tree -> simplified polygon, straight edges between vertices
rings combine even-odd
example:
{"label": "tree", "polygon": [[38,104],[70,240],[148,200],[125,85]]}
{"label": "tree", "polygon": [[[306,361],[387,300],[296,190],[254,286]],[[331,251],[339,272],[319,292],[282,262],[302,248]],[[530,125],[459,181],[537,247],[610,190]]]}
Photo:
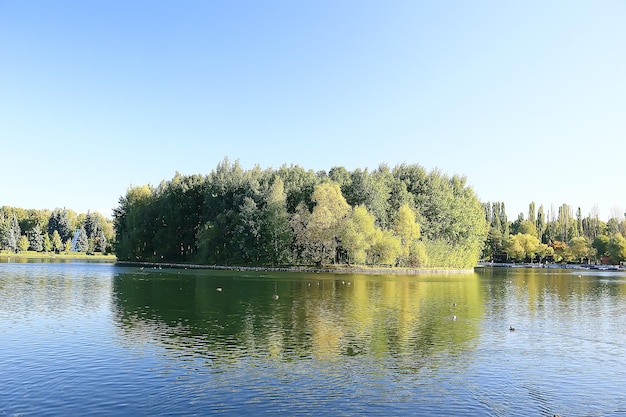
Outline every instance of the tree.
{"label": "tree", "polygon": [[412,209],[405,203],[398,211],[393,230],[400,237],[401,247],[400,262],[404,265],[416,264],[420,261],[416,258],[416,254],[411,251],[416,248],[415,243],[421,236],[420,226],[416,221],[416,216]]}
{"label": "tree", "polygon": [[350,218],[345,224],[341,234],[341,247],[346,250],[348,258],[348,263],[352,262],[358,264],[366,264],[368,251],[376,234],[375,218],[368,211],[364,205],[359,205],[353,209]]}
{"label": "tree", "polygon": [[53,245],[49,235],[47,234],[49,233],[44,233],[43,236],[42,248],[45,253],[49,252],[53,249]]}
{"label": "tree", "polygon": [[97,235],[98,231],[102,229],[101,222],[101,218],[95,213],[88,212],[85,217],[84,228],[88,238],[92,238]]}
{"label": "tree", "polygon": [[519,225],[517,229],[517,232],[523,234],[527,234],[532,235],[538,238],[538,234],[536,228],[535,222],[533,222],[529,220],[522,220]]}
{"label": "tree", "polygon": [[544,261],[549,256],[553,256],[554,252],[553,248],[548,245],[543,243],[539,243],[535,252],[536,257],[537,257],[540,262]]}
{"label": "tree", "polygon": [[35,251],[39,252],[43,251],[44,237],[39,226],[38,225],[28,232],[27,231],[27,235],[29,242],[30,248]]}
{"label": "tree", "polygon": [[237,225],[235,229],[233,240],[233,252],[245,263],[257,264],[259,262],[260,252],[261,212],[257,206],[256,202],[250,197],[244,197],[243,202],[239,209]]}
{"label": "tree", "polygon": [[27,237],[23,235],[22,234],[18,240],[18,250],[21,251],[27,251],[30,245],[30,243]]}
{"label": "tree", "polygon": [[548,245],[553,249],[553,252],[554,258],[556,262],[560,262],[568,256],[568,249],[569,249],[566,243],[561,241],[557,240]]}
{"label": "tree", "polygon": [[[157,226],[163,226],[156,223],[157,216],[156,212],[154,191],[152,187],[145,185],[128,188],[125,196],[120,198],[118,207],[114,209],[113,214],[117,240],[116,253],[119,259],[134,260],[146,260],[153,256],[155,248],[155,237]],[[65,242],[65,237],[59,232],[61,239]]]}
{"label": "tree", "polygon": [[370,251],[371,255],[370,256],[374,264],[395,266],[398,258],[401,254],[402,250],[400,238],[394,235],[392,231],[388,230],[383,230],[377,229]]}
{"label": "tree", "polygon": [[94,250],[104,253],[108,250],[107,249],[108,241],[103,230],[99,230],[95,238],[94,239]]}
{"label": "tree", "polygon": [[4,228],[4,236],[3,245],[8,249],[14,252],[18,250],[20,242],[21,230],[15,213],[13,213],[9,219]]}
{"label": "tree", "polygon": [[510,258],[520,261],[528,260],[532,260],[535,256],[539,247],[539,241],[535,235],[518,233],[515,235],[511,235],[506,244],[505,248]]}
{"label": "tree", "polygon": [[592,246],[596,250],[597,256],[601,257],[605,256],[608,256],[609,252],[609,240],[610,240],[609,236],[605,235],[598,235],[594,240]]}
{"label": "tree", "polygon": [[617,264],[626,260],[626,239],[619,233],[615,233],[610,239],[608,243],[608,252],[610,260],[613,264]]}
{"label": "tree", "polygon": [[345,222],[349,215],[351,210],[341,192],[339,185],[336,183],[328,182],[316,186],[311,200],[316,204],[306,227],[309,237],[316,248],[315,261],[319,263],[336,260],[337,252],[337,244]]}
{"label": "tree", "polygon": [[263,260],[272,265],[279,265],[289,263],[291,256],[290,249],[293,239],[293,235],[289,223],[289,215],[287,211],[287,204],[286,195],[284,191],[284,184],[280,177],[277,176],[271,186],[268,193],[266,206],[262,212],[261,227],[260,233],[261,241],[260,245],[263,252]]}
{"label": "tree", "polygon": [[75,249],[76,252],[88,252],[89,248],[89,243],[88,239],[87,234],[84,228],[81,227],[78,232]]}
{"label": "tree", "polygon": [[52,235],[56,229],[60,236],[63,240],[71,238],[73,234],[73,230],[70,218],[70,214],[68,210],[56,208],[51,214],[48,223],[48,233]]}
{"label": "tree", "polygon": [[537,214],[535,202],[534,201],[529,204],[529,211],[527,220],[531,223],[535,229],[536,231],[537,225],[537,219],[538,215]]}
{"label": "tree", "polygon": [[483,256],[484,259],[493,259],[495,255],[499,254],[503,249],[503,242],[501,232],[491,226],[487,236],[485,247],[485,250]]}
{"label": "tree", "polygon": [[64,250],[64,247],[59,232],[55,229],[52,234],[51,242],[52,248],[56,253],[58,253]]}
{"label": "tree", "polygon": [[568,245],[569,247],[569,260],[578,262],[582,263],[586,259],[590,259],[594,255],[595,251],[591,246],[585,237],[579,236],[571,239]]}
{"label": "tree", "polygon": [[546,219],[544,211],[543,205],[541,205],[538,210],[536,223],[537,237],[544,243],[546,242],[543,238],[546,226]]}

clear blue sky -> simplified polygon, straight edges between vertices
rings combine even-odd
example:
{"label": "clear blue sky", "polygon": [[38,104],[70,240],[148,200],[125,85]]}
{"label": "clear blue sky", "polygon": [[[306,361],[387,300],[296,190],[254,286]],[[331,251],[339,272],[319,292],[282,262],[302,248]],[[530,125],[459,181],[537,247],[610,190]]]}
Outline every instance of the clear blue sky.
{"label": "clear blue sky", "polygon": [[622,1],[370,1],[366,0],[298,1],[42,1],[0,0],[0,204],[35,209],[66,207],[79,212],[96,209],[107,215],[130,185],[154,184],[173,178],[174,172],[207,174],[226,156],[248,168],[296,164],[319,171],[338,166],[375,169],[379,164],[417,163],[430,170],[436,167],[448,173],[465,175],[482,201],[503,201],[512,220],[533,201],[548,208],[565,203],[581,208],[586,215],[596,204],[602,218],[626,207],[624,188],[626,171],[626,3]]}

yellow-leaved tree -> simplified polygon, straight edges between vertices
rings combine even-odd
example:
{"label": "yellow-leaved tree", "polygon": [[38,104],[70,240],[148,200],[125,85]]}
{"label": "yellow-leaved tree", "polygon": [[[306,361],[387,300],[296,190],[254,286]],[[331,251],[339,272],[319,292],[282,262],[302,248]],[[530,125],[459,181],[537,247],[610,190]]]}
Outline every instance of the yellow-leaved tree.
{"label": "yellow-leaved tree", "polygon": [[363,205],[359,205],[352,210],[352,215],[345,223],[343,231],[341,235],[341,244],[343,248],[347,253],[348,263],[365,264],[367,259],[367,253],[371,246],[377,231],[375,224],[375,219],[373,215],[368,212],[367,208]]}
{"label": "yellow-leaved tree", "polygon": [[415,213],[408,204],[403,204],[399,210],[397,216],[393,225],[393,229],[396,235],[400,238],[401,246],[401,251],[399,264],[403,266],[423,266],[427,265],[426,252],[422,244],[419,240],[421,233],[420,226],[417,222]]}
{"label": "yellow-leaved tree", "polygon": [[339,185],[333,182],[328,182],[316,186],[312,195],[312,201],[316,204],[306,225],[306,233],[312,246],[311,255],[313,260],[319,264],[331,261],[336,261],[337,257],[337,251],[339,239],[351,212],[351,208],[342,195]]}

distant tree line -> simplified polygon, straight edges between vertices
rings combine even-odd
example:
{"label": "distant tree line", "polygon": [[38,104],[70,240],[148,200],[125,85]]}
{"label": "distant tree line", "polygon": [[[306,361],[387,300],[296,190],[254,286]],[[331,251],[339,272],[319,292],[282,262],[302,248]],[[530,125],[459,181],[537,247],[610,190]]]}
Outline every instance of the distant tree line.
{"label": "distant tree line", "polygon": [[541,204],[537,210],[535,202],[530,203],[527,217],[522,212],[513,223],[507,220],[504,203],[484,203],[485,219],[490,226],[482,257],[486,259],[505,261],[541,261],[583,263],[607,263],[616,264],[626,261],[626,216],[621,213],[612,213],[607,222],[600,220],[596,209],[584,217],[580,208],[574,209],[565,203],[557,208],[551,207],[547,212]]}
{"label": "distant tree line", "polygon": [[[39,252],[68,252],[73,249],[78,252],[93,253],[98,252],[107,253],[112,252],[112,243],[115,236],[112,221],[97,212],[89,212],[85,214],[77,214],[71,210],[58,208],[52,211],[48,210],[29,210],[15,207],[3,206],[0,210],[0,249],[13,252],[25,251],[29,250]],[[76,243],[72,249],[72,240],[77,232]]]}
{"label": "distant tree line", "polygon": [[447,175],[438,170],[427,171],[419,165],[380,166],[375,170],[334,167],[327,172],[307,170],[299,166],[283,166],[278,169],[243,169],[237,161],[232,163],[226,158],[208,175],[177,175],[155,187],[147,185],[129,187],[113,214],[116,236],[116,255],[123,260],[183,262],[224,265],[262,265],[273,266],[341,264],[384,265],[406,267],[445,267],[470,268],[476,264],[483,248],[488,229],[482,205],[463,177]]}

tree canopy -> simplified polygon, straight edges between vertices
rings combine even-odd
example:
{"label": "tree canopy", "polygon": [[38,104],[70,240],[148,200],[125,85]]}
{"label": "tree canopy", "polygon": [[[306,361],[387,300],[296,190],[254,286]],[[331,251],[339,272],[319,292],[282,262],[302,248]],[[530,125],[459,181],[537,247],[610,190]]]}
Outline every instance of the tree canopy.
{"label": "tree canopy", "polygon": [[76,230],[84,228],[86,243],[79,247],[85,251],[111,252],[115,234],[112,220],[108,219],[99,213],[91,212],[84,214],[77,214],[71,210],[58,208],[51,210],[37,210],[25,209],[7,206],[1,206],[0,211],[0,249],[12,251],[23,251],[30,250],[38,252],[61,252],[67,250],[67,244],[71,249],[71,241]]}
{"label": "tree canopy", "polygon": [[342,167],[334,167],[328,172],[307,170],[298,166],[282,166],[278,169],[244,169],[237,163],[225,159],[208,175],[185,176],[180,174],[156,187],[148,185],[130,187],[114,211],[117,257],[124,260],[187,262],[228,265],[272,265],[353,264],[417,267],[473,267],[477,261],[488,230],[481,204],[463,177],[449,176],[437,170],[427,172],[418,165],[400,165],[391,169],[384,164],[372,171],[365,169],[348,170]]}

